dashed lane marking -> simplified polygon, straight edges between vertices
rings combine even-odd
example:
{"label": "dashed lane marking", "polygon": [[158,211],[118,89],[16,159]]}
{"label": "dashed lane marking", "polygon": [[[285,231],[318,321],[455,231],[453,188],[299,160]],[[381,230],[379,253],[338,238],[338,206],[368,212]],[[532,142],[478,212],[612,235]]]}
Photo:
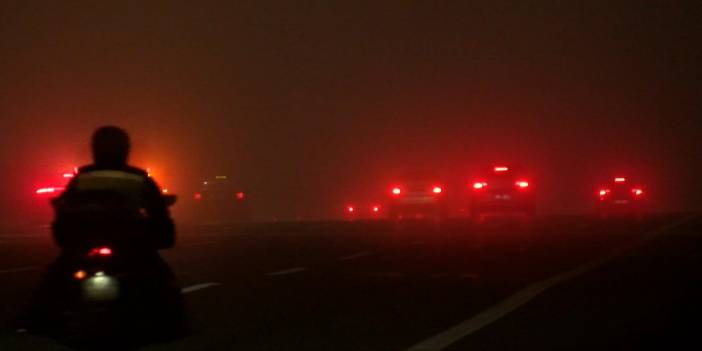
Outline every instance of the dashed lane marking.
{"label": "dashed lane marking", "polygon": [[652,240],[657,236],[696,219],[698,215],[691,215],[684,218],[646,233],[641,239],[636,242],[616,250],[602,257],[593,260],[571,270],[542,281],[532,284],[517,292],[503,301],[443,332],[427,339],[411,347],[406,351],[440,351],[460,340],[493,323],[513,311],[524,305],[548,289],[602,266],[617,257],[635,248]]}
{"label": "dashed lane marking", "polygon": [[294,267],[296,268],[292,268],[284,270],[273,272],[266,274],[269,276],[276,276],[292,274],[300,272],[307,270],[307,268],[303,267]]}
{"label": "dashed lane marking", "polygon": [[194,285],[180,289],[183,294],[186,294],[212,287],[219,286],[220,284],[221,283],[211,282],[206,282],[208,283],[203,283]]}
{"label": "dashed lane marking", "polygon": [[351,260],[362,257],[367,256],[372,254],[371,252],[367,251],[362,251],[364,252],[360,252],[346,256],[339,258],[339,261],[346,261]]}

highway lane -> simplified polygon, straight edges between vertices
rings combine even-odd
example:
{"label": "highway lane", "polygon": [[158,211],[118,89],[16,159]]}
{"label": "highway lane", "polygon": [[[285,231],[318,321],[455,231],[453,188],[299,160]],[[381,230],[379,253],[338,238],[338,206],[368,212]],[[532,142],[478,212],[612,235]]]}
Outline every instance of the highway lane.
{"label": "highway lane", "polygon": [[699,338],[699,321],[702,309],[702,218],[698,217],[671,231],[658,236],[640,247],[617,256],[609,263],[546,292],[518,310],[446,349],[451,351],[480,349],[507,350],[522,348],[536,348],[548,350],[586,350],[609,349],[630,350],[701,349],[702,342]]}
{"label": "highway lane", "polygon": [[[186,339],[171,344],[150,346],[149,349],[221,349],[225,346],[244,350],[287,349],[349,350],[404,350],[494,305],[530,283],[548,278],[640,239],[645,233],[678,220],[680,216],[655,216],[642,221],[617,220],[602,222],[586,217],[542,217],[529,224],[496,222],[477,225],[459,220],[437,225],[431,223],[345,222],[240,224],[182,227],[177,248],[164,253],[186,289],[195,333]],[[37,235],[27,237],[4,235],[0,247],[0,278],[4,292],[0,307],[0,326],[6,331],[0,345],[37,342],[28,336],[13,336],[8,329],[11,317],[39,279],[41,269],[2,273],[2,270],[44,266],[55,253],[48,238]]]}

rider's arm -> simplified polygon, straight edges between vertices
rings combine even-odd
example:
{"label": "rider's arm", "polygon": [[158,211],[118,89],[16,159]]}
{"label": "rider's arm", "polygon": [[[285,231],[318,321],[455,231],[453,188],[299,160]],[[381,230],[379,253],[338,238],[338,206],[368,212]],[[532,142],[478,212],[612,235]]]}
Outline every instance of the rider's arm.
{"label": "rider's arm", "polygon": [[160,249],[173,247],[175,243],[175,228],[167,205],[157,184],[151,178],[147,178],[145,182],[145,207],[151,228],[149,235],[153,235],[153,238],[156,248]]}
{"label": "rider's arm", "polygon": [[71,234],[72,223],[69,222],[72,220],[64,218],[62,209],[66,204],[66,199],[75,192],[76,184],[75,178],[70,180],[63,193],[58,197],[51,200],[52,205],[56,214],[52,223],[52,232],[55,243],[62,249],[69,247],[73,244]]}

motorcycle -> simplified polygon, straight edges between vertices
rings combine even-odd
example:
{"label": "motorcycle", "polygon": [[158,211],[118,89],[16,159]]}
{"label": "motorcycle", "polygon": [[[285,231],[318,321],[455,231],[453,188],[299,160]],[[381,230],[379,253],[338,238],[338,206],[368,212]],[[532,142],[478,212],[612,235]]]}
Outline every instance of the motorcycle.
{"label": "motorcycle", "polygon": [[[140,251],[110,240],[95,240],[82,249],[64,253],[53,265],[41,290],[50,294],[47,314],[47,334],[68,345],[75,346],[124,349],[149,342],[172,339],[182,334],[188,329],[183,300],[177,280],[166,263],[153,250]],[[166,194],[165,199],[169,207],[175,203],[176,196]]]}

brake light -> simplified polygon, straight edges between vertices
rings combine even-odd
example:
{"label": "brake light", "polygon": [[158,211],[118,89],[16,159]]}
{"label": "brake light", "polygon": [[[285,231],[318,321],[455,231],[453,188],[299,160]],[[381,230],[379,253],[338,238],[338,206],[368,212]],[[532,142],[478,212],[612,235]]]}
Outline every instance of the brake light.
{"label": "brake light", "polygon": [[194,200],[198,201],[202,199],[202,194],[200,193],[195,193],[194,196]]}
{"label": "brake light", "polygon": [[236,198],[239,200],[243,200],[245,197],[245,193],[243,192],[237,192],[236,194]]}
{"label": "brake light", "polygon": [[515,184],[518,188],[523,189],[530,187],[528,181],[522,180],[520,180],[515,183]]}
{"label": "brake light", "polygon": [[102,257],[110,256],[113,254],[112,249],[108,247],[97,247],[99,248],[95,248],[90,251],[89,256],[104,256]]}
{"label": "brake light", "polygon": [[348,205],[346,209],[348,213],[354,213],[355,211],[355,207],[351,205]]}
{"label": "brake light", "polygon": [[480,190],[488,186],[486,182],[476,182],[473,184],[473,188],[476,190]]}
{"label": "brake light", "polygon": [[49,194],[59,192],[65,189],[62,187],[48,187],[46,188],[41,188],[36,190],[36,194],[40,195],[45,194]]}
{"label": "brake light", "polygon": [[439,186],[435,186],[432,189],[432,191],[434,194],[438,194],[442,193],[443,189]]}
{"label": "brake light", "polygon": [[634,188],[633,190],[632,188],[632,192],[635,196],[639,196],[643,195],[643,190],[639,188]]}
{"label": "brake light", "polygon": [[608,195],[610,191],[609,189],[601,189],[599,192],[600,197],[604,197]]}
{"label": "brake light", "polygon": [[63,176],[63,178],[69,178],[69,179],[74,177],[76,175],[73,173],[65,173],[61,176]]}
{"label": "brake light", "polygon": [[494,169],[495,172],[505,172],[509,170],[509,168],[505,166],[495,166]]}
{"label": "brake light", "polygon": [[165,194],[169,193],[168,192],[168,190],[169,189],[166,188],[162,189],[162,193]]}
{"label": "brake light", "polygon": [[395,195],[399,195],[403,192],[402,191],[399,187],[394,187],[392,190],[392,194]]}
{"label": "brake light", "polygon": [[621,183],[626,182],[626,178],[622,177],[617,177],[613,180],[617,183]]}
{"label": "brake light", "polygon": [[380,207],[379,205],[375,205],[371,207],[373,208],[371,209],[373,213],[376,213],[380,212]]}

